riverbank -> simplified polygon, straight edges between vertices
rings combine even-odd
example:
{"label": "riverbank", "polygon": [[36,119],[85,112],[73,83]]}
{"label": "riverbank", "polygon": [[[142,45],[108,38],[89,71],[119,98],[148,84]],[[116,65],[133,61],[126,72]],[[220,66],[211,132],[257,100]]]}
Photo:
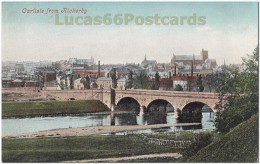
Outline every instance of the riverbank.
{"label": "riverbank", "polygon": [[110,111],[110,109],[105,105],[98,100],[70,100],[68,101],[48,101],[26,102],[3,102],[2,105],[2,118],[6,118],[15,117],[19,118],[28,117],[44,116],[55,115],[73,114],[88,113],[92,113]]}
{"label": "riverbank", "polygon": [[185,126],[198,125],[201,123],[177,123],[173,124],[164,124],[144,125],[137,125],[117,126],[98,126],[92,127],[72,128],[57,129],[49,130],[36,132],[11,135],[3,135],[2,138],[43,138],[58,137],[62,137],[81,136],[85,136],[101,134],[106,134],[120,132],[124,132],[131,131],[148,129],[155,128],[171,127],[176,126]]}

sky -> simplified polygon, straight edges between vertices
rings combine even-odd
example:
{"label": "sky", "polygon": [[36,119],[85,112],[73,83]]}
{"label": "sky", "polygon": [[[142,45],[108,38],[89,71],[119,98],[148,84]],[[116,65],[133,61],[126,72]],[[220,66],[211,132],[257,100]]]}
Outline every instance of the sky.
{"label": "sky", "polygon": [[[99,59],[101,64],[136,63],[141,63],[145,56],[150,60],[155,60],[160,63],[169,63],[173,55],[199,55],[202,49],[207,50],[211,59],[216,59],[218,65],[223,64],[224,60],[228,64],[238,64],[242,62],[241,58],[252,53],[254,49],[258,44],[258,2],[112,2],[51,2],[2,2],[2,61],[37,61],[50,60],[55,61],[73,58],[90,59],[92,55],[97,63]],[[103,16],[110,13],[113,16],[117,14],[131,14],[137,17],[142,17],[153,16],[157,14],[161,17],[166,16],[170,17],[173,16],[177,17],[179,21],[177,25],[157,25],[154,23],[151,25],[137,25],[133,22],[126,25],[75,25],[59,25],[55,24],[55,16],[59,16],[59,22],[65,22],[65,17],[76,19],[78,17],[89,16],[93,18],[96,16]],[[186,20],[182,26],[180,23],[180,17],[187,17],[194,16],[195,13],[197,22],[195,25],[189,25]],[[42,10],[46,11],[48,8],[58,10],[59,14],[51,13],[22,13],[26,10]],[[61,13],[62,8],[77,9],[86,9],[88,13]],[[198,22],[199,17],[205,17],[205,24],[200,25]]]}

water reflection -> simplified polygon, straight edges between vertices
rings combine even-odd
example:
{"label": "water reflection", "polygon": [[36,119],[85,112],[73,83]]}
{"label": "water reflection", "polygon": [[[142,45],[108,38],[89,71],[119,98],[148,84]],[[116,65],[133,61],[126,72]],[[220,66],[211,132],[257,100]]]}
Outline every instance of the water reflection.
{"label": "water reflection", "polygon": [[148,125],[155,124],[166,124],[167,122],[167,113],[165,112],[159,111],[156,111],[152,112],[148,114],[143,116],[144,118],[144,122],[147,122]]}
{"label": "water reflection", "polygon": [[156,111],[148,114],[142,115],[136,114],[138,113],[133,112],[125,113],[127,112],[121,113],[112,113],[110,119],[111,117],[111,125],[144,125],[161,124],[166,124],[167,122],[167,114],[166,112]]}
{"label": "water reflection", "polygon": [[[136,113],[132,112],[124,112],[122,113],[113,113],[91,114],[80,116],[70,116],[48,117],[37,117],[33,118],[13,119],[2,119],[2,134],[6,135],[9,134],[15,134],[31,132],[46,130],[62,128],[70,128],[96,126],[106,126],[129,125],[147,125],[156,124],[177,123],[181,121],[176,120],[172,112],[168,113],[164,112],[154,112],[147,115],[140,115]],[[198,121],[202,123],[202,125],[191,126],[185,127],[174,127],[159,129],[160,130],[174,131],[176,129],[182,130],[201,129],[214,129],[214,121],[213,123],[214,118],[212,113],[208,112],[203,112],[202,115],[203,116],[201,120]],[[145,132],[158,131],[158,129],[143,130]]]}
{"label": "water reflection", "polygon": [[114,118],[115,120],[115,125],[138,125],[137,122],[137,115],[135,113],[131,112],[132,113],[122,113],[114,114],[113,120]]}

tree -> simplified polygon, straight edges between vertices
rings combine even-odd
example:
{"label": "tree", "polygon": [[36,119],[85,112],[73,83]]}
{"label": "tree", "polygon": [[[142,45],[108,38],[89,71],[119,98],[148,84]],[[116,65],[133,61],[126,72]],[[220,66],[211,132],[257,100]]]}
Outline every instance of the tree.
{"label": "tree", "polygon": [[90,89],[90,79],[88,75],[87,76],[82,78],[80,82],[83,83],[84,87],[84,89]]}
{"label": "tree", "polygon": [[160,86],[160,77],[158,72],[156,72],[155,77],[155,90],[158,90]]}
{"label": "tree", "polygon": [[236,127],[240,123],[250,118],[254,114],[258,113],[259,93],[258,82],[259,78],[258,65],[259,52],[258,47],[254,50],[253,55],[248,55],[247,58],[243,58],[243,66],[246,68],[241,72],[233,66],[230,66],[221,73],[217,81],[217,90],[219,94],[219,101],[217,105],[218,110],[217,115],[215,122],[216,129],[220,132],[228,132],[232,128]]}
{"label": "tree", "polygon": [[64,84],[65,87],[63,88],[67,90],[68,88],[68,76],[67,75],[63,78],[65,78],[65,86]]}
{"label": "tree", "polygon": [[129,69],[129,72],[128,73],[126,82],[125,87],[129,89],[133,87],[133,71]]}
{"label": "tree", "polygon": [[203,84],[202,83],[202,76],[200,75],[198,76],[197,77],[197,82],[196,80],[197,88],[198,93],[199,92],[203,92],[204,88]]}
{"label": "tree", "polygon": [[175,85],[174,91],[183,91],[183,87],[179,84]]}
{"label": "tree", "polygon": [[206,85],[208,88],[208,89],[210,92],[214,90],[215,86],[214,83],[215,85],[215,76],[212,72],[212,74],[207,74],[206,77]]}
{"label": "tree", "polygon": [[112,88],[117,88],[117,81],[118,79],[116,73],[116,68],[112,68],[111,76],[112,82]]}
{"label": "tree", "polygon": [[65,86],[64,82],[62,81],[61,80],[60,85],[61,90],[64,90]]}
{"label": "tree", "polygon": [[187,89],[188,91],[192,91],[195,87],[196,83],[195,85],[195,81],[191,80],[188,80],[187,83]]}
{"label": "tree", "polygon": [[70,77],[70,89],[74,89],[74,81],[75,79],[73,74],[71,74]]}
{"label": "tree", "polygon": [[144,89],[148,89],[148,77],[145,71],[143,70],[141,70],[139,74],[140,75],[137,75],[134,79],[134,84],[135,88]]}
{"label": "tree", "polygon": [[86,79],[84,87],[87,89],[90,89],[90,85],[91,81],[90,83],[90,78],[87,74]]}
{"label": "tree", "polygon": [[152,83],[152,85],[150,85],[149,89],[153,90],[157,90],[155,84],[156,83]]}

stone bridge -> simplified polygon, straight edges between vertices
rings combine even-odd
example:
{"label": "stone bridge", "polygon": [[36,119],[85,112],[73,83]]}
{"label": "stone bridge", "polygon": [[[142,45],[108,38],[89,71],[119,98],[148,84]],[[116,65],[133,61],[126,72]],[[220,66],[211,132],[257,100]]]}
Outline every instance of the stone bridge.
{"label": "stone bridge", "polygon": [[[165,107],[168,103],[171,104],[175,111],[176,108],[177,109],[181,111],[188,108],[201,108],[205,105],[207,105],[214,111],[212,112],[216,112],[215,106],[218,101],[218,96],[216,93],[198,92],[169,91],[147,90],[116,90],[115,99],[115,106],[117,106],[128,103],[134,103],[140,106],[142,111],[143,109],[141,108],[148,108],[153,106],[157,106],[158,107],[163,106]],[[113,104],[111,104],[111,97],[110,93],[108,90],[104,91],[103,92],[103,102],[109,107],[110,107],[112,111],[114,108]]]}

